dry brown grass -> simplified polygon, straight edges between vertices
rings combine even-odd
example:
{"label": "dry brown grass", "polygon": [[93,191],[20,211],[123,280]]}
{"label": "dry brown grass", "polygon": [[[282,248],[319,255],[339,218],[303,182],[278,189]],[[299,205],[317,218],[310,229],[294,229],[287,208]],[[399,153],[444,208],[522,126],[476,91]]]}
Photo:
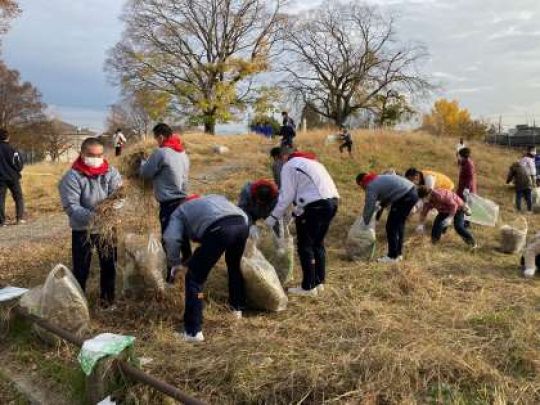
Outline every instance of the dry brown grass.
{"label": "dry brown grass", "polygon": [[[316,151],[336,180],[342,197],[341,207],[328,237],[328,287],[324,296],[317,300],[291,299],[287,311],[277,314],[251,312],[240,322],[234,322],[227,309],[226,275],[221,264],[211,275],[206,288],[207,300],[204,331],[208,341],[201,345],[188,345],[176,339],[172,332],[181,325],[182,308],[181,287],[162,302],[122,302],[116,314],[94,313],[94,330],[112,330],[137,336],[137,353],[154,359],[148,370],[200,398],[215,403],[358,403],[371,404],[400,403],[518,403],[531,404],[540,402],[540,288],[537,280],[525,281],[519,277],[519,257],[497,253],[498,229],[473,227],[482,248],[472,255],[452,231],[447,234],[440,245],[433,248],[427,239],[408,234],[405,262],[398,267],[387,267],[373,263],[352,263],[345,260],[343,248],[347,230],[362,209],[363,195],[354,184],[354,177],[359,170],[395,168],[402,171],[411,166],[443,171],[455,179],[454,140],[439,139],[420,134],[408,134],[361,132],[355,134],[354,158],[339,155],[336,144],[324,146],[325,131],[299,136],[298,142],[302,148]],[[192,191],[222,193],[235,200],[244,181],[260,177],[270,177],[267,154],[272,144],[255,136],[220,138],[190,134],[184,138],[192,161]],[[503,221],[513,220],[513,193],[504,183],[507,166],[520,153],[472,143],[473,157],[479,168],[479,193],[500,202]],[[15,281],[43,278],[55,249],[41,249],[45,260],[39,265],[29,265],[30,258],[22,258],[28,272],[11,272]],[[231,148],[231,155],[213,155],[210,147],[218,142]],[[385,249],[383,226],[379,225],[379,254]],[[529,216],[531,233],[539,230],[540,220]],[[139,206],[140,217],[155,217],[155,212]],[[65,256],[65,250],[57,251],[57,260]],[[148,396],[147,402],[156,403],[156,396]],[[94,297],[95,283],[90,289]]]}

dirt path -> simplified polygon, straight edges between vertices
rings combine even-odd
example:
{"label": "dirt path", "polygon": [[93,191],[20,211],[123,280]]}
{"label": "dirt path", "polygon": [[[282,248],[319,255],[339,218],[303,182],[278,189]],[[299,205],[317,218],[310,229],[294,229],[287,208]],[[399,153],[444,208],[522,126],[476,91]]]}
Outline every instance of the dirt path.
{"label": "dirt path", "polygon": [[38,217],[24,225],[12,225],[5,227],[0,227],[0,247],[8,247],[20,245],[23,242],[37,242],[46,241],[67,232],[69,228],[66,215],[62,213],[56,213]]}

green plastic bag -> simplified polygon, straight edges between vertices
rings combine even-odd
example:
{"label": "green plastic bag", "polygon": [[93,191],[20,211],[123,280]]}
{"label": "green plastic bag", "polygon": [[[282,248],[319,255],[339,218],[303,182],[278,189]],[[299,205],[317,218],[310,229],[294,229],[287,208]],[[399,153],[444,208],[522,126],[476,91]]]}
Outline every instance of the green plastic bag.
{"label": "green plastic bag", "polygon": [[78,360],[84,373],[87,375],[91,374],[93,369],[99,360],[108,356],[117,356],[127,348],[133,345],[135,338],[136,337],[120,335],[109,333],[104,333],[85,341],[78,356]]}

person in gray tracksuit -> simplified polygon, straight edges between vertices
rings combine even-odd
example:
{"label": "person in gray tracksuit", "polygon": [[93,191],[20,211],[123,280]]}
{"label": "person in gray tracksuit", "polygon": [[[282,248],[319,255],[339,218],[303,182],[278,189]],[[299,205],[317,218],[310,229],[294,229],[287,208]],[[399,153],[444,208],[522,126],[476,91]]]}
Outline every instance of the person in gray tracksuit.
{"label": "person in gray tracksuit", "polygon": [[[151,155],[148,159],[141,162],[140,173],[141,177],[153,181],[154,196],[160,204],[159,218],[161,226],[162,235],[167,227],[171,215],[178,206],[183,202],[187,195],[189,170],[189,159],[184,149],[179,135],[173,133],[172,129],[166,124],[161,123],[156,125],[153,129],[154,136],[159,146]],[[187,260],[191,254],[191,247],[189,241],[186,241],[183,246],[183,257]],[[167,274],[167,281],[170,281],[170,268]]]}
{"label": "person in gray tracksuit", "polygon": [[91,263],[92,249],[96,249],[98,253],[100,266],[100,293],[101,305],[106,306],[110,305],[114,300],[116,269],[116,247],[110,244],[103,244],[95,230],[89,228],[97,205],[118,191],[122,185],[122,179],[117,169],[111,167],[103,157],[103,145],[98,138],[88,138],[82,143],[81,154],[68,172],[64,175],[59,184],[59,190],[62,206],[69,218],[69,223],[72,230],[72,255],[73,273],[83,291],[85,291]]}
{"label": "person in gray tracksuit", "polygon": [[415,185],[410,181],[403,177],[395,175],[377,175],[373,173],[360,173],[356,179],[357,184],[365,190],[366,194],[363,215],[365,225],[369,224],[377,208],[377,202],[383,207],[390,206],[390,212],[387,219],[386,228],[388,247],[388,255],[378,260],[381,262],[390,263],[401,261],[402,257],[402,251],[404,239],[405,223],[407,218],[419,199]]}
{"label": "person in gray tracksuit", "polygon": [[168,262],[173,269],[173,277],[179,270],[183,262],[181,250],[182,243],[186,240],[198,241],[200,244],[186,264],[185,287],[184,340],[192,342],[196,342],[204,340],[202,333],[203,287],[211,270],[224,253],[227,266],[229,283],[229,302],[236,316],[241,318],[241,312],[245,305],[245,298],[244,285],[240,267],[242,258],[249,232],[247,215],[238,207],[220,195],[209,195],[201,197],[189,197],[173,213],[164,235],[164,239]]}

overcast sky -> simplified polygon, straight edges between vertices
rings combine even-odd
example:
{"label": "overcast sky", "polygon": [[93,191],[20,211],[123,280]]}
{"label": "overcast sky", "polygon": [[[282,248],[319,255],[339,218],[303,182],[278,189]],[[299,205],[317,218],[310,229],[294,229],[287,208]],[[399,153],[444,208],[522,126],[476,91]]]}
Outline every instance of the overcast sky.
{"label": "overcast sky", "polygon": [[[419,41],[426,45],[431,55],[424,68],[443,88],[437,95],[458,99],[462,105],[470,109],[474,116],[496,120],[501,114],[506,125],[530,122],[535,118],[540,123],[540,47],[540,0],[370,0],[369,2],[390,9],[399,16],[399,36],[407,41]],[[35,84],[54,113],[74,124],[99,129],[103,128],[108,106],[117,99],[117,90],[107,83],[103,68],[106,51],[119,40],[122,26],[118,19],[124,1],[118,0],[20,0],[23,13],[14,23],[13,27],[4,40],[3,57],[11,67],[18,69],[25,79]],[[315,4],[312,0],[296,0],[296,8],[304,8]]]}

